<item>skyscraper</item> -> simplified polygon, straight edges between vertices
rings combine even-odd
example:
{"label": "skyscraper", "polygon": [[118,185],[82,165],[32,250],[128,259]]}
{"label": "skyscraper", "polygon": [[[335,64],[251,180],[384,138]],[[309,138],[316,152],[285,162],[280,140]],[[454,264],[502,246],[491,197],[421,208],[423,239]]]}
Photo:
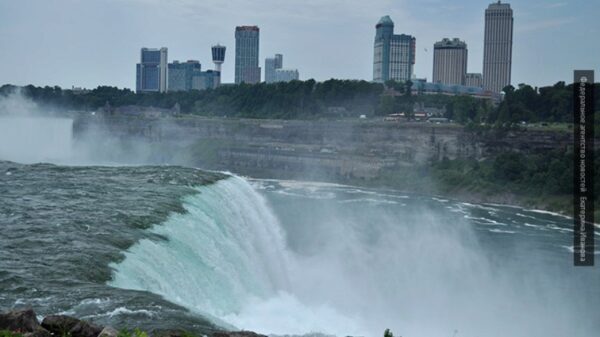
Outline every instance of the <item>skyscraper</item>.
{"label": "skyscraper", "polygon": [[397,35],[394,34],[394,24],[389,16],[383,16],[376,25],[376,33],[374,47],[373,80],[377,82],[384,82],[388,80],[405,81],[409,80],[413,74],[413,69],[415,62],[415,51],[416,39],[412,36],[403,34]]}
{"label": "skyscraper", "polygon": [[159,49],[142,48],[141,50],[140,63],[137,64],[136,69],[136,92],[166,92],[168,87],[167,82],[168,71],[167,64],[167,48],[164,47]]}
{"label": "skyscraper", "polygon": [[260,82],[261,76],[261,70],[259,66],[259,28],[256,26],[237,26],[235,32],[236,45],[235,56],[235,83],[238,84],[243,82],[252,84]]}
{"label": "skyscraper", "polygon": [[433,74],[432,79],[433,83],[440,83],[450,85],[464,85],[467,68],[467,46],[465,42],[461,41],[457,38],[451,39],[445,38],[434,44],[433,67]]}
{"label": "skyscraper", "polygon": [[483,63],[483,85],[484,89],[496,92],[501,92],[503,88],[511,83],[512,44],[513,32],[513,12],[509,4],[498,2],[489,5],[485,12],[484,52]]}
{"label": "skyscraper", "polygon": [[271,83],[275,82],[276,75],[276,71],[277,69],[281,69],[283,64],[282,59],[283,58],[282,54],[275,54],[275,57],[271,58],[266,58],[265,61],[265,82],[267,83]]}

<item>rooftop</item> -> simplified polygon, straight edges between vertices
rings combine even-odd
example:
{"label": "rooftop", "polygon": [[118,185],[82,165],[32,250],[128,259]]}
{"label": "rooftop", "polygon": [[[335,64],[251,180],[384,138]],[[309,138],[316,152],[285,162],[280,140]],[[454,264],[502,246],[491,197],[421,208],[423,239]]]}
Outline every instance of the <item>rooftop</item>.
{"label": "rooftop", "polygon": [[394,26],[394,24],[389,15],[388,15],[381,17],[381,18],[378,22],[376,26],[376,27],[381,26]]}
{"label": "rooftop", "polygon": [[496,1],[498,2],[493,3],[488,6],[488,10],[505,10],[510,9],[510,4],[506,3],[501,3],[501,1]]}
{"label": "rooftop", "polygon": [[257,26],[236,26],[236,31],[259,31],[259,27]]}
{"label": "rooftop", "polygon": [[448,38],[444,38],[440,41],[439,41],[434,44],[434,48],[466,48],[467,46],[465,42],[457,38],[450,39]]}

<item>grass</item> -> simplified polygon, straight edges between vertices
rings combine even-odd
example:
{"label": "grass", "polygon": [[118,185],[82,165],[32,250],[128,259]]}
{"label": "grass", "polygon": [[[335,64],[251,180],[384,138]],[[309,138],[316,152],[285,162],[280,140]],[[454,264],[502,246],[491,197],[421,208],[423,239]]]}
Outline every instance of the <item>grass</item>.
{"label": "grass", "polygon": [[23,334],[21,333],[8,330],[0,330],[0,337],[23,337]]}

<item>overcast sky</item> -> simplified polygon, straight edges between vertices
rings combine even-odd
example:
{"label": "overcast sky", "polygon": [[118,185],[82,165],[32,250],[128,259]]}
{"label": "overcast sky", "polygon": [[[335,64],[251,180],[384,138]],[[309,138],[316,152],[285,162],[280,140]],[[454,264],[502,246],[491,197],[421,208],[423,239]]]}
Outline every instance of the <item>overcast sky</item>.
{"label": "overcast sky", "polygon": [[[260,29],[260,65],[264,68],[264,58],[276,53],[284,54],[284,67],[299,69],[301,79],[324,80],[334,78],[372,80],[374,25],[382,15],[390,15],[395,23],[395,32],[414,35],[417,43],[415,73],[417,77],[431,79],[433,43],[444,37],[458,37],[466,41],[468,48],[468,72],[481,72],[484,19],[484,10],[491,1],[471,0],[444,1],[440,0],[240,0],[0,0],[0,83],[47,85],[94,87],[104,85],[135,88],[135,68],[141,47],[169,47],[169,61],[195,59],[201,61],[203,69],[213,68],[210,53],[211,44],[220,43],[228,47],[223,68],[223,82],[233,82],[234,64],[234,29],[236,25],[258,25]],[[561,80],[570,81],[575,68],[600,70],[600,0],[514,0],[509,3],[514,10],[513,85],[523,82],[538,86],[549,85]]]}

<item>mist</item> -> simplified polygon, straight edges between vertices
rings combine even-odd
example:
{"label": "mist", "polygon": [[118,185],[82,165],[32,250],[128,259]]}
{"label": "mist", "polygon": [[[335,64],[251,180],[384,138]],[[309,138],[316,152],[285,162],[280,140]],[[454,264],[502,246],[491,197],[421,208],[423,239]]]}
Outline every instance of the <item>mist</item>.
{"label": "mist", "polygon": [[[67,111],[63,108],[41,105],[25,97],[19,89],[6,96],[0,96],[0,160],[4,160],[27,164],[40,163],[49,163],[67,165],[149,165],[178,164],[182,165],[187,163],[185,156],[177,157],[177,151],[172,150],[178,146],[186,146],[189,142],[183,141],[171,148],[172,144],[162,144],[142,138],[129,137],[123,138],[115,137],[100,127],[102,116],[97,116],[96,112],[80,111]],[[97,122],[76,137],[73,135],[74,120],[80,117],[87,117],[94,118]],[[168,125],[168,120],[161,120],[162,125]]]}
{"label": "mist", "polygon": [[72,119],[58,116],[51,110],[45,111],[32,101],[26,99],[17,91],[5,97],[0,97],[0,159],[24,163],[53,162],[63,162],[72,159]]}
{"label": "mist", "polygon": [[[254,181],[252,189],[242,178],[234,178],[200,189],[200,193],[185,200],[186,214],[172,216],[163,224],[150,230],[155,234],[168,237],[165,241],[142,240],[128,250],[123,261],[112,265],[115,272],[110,284],[120,288],[150,291],[202,315],[244,330],[258,331],[272,335],[303,335],[313,333],[341,336],[380,336],[387,327],[398,336],[423,337],[433,336],[504,337],[594,336],[596,321],[597,292],[578,291],[589,281],[598,278],[591,273],[575,274],[568,264],[556,265],[556,252],[539,249],[540,241],[514,234],[479,234],[474,223],[468,219],[477,206],[451,202],[432,202],[426,199],[326,184],[280,181],[275,188],[272,182]],[[487,207],[488,212],[506,212],[503,216],[510,216],[511,211]]]}

